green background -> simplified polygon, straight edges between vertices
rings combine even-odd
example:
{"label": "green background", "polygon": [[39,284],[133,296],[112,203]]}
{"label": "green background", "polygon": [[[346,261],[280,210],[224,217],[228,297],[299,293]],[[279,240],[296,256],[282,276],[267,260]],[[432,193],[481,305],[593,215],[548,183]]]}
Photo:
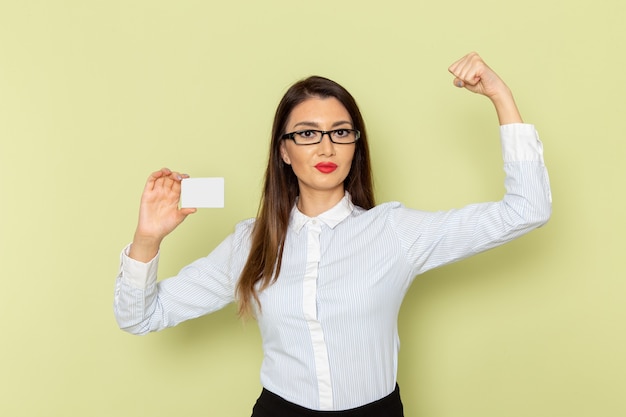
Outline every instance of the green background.
{"label": "green background", "polygon": [[620,0],[572,1],[318,1],[20,1],[0,0],[0,319],[0,414],[4,416],[248,416],[259,391],[260,341],[255,323],[238,321],[234,307],[143,338],[128,335],[117,329],[111,307],[120,249],[132,239],[141,191],[149,173],[164,166],[198,176],[225,176],[226,209],[201,209],[170,236],[162,248],[161,277],[175,274],[181,266],[207,253],[231,231],[237,221],[256,215],[273,111],[289,84],[312,73],[327,76],[346,86],[358,100],[369,127],[378,202],[398,200],[412,207],[436,211],[501,197],[503,179],[496,116],[487,99],[454,88],[446,67],[469,51],[476,50],[512,87],[525,120],[536,125],[542,139],[553,188],[553,217],[547,226],[508,245],[419,277],[407,296],[400,317],[401,347],[399,377],[407,416],[420,417],[577,417],[626,415],[626,290],[624,260],[625,101],[626,3]]}

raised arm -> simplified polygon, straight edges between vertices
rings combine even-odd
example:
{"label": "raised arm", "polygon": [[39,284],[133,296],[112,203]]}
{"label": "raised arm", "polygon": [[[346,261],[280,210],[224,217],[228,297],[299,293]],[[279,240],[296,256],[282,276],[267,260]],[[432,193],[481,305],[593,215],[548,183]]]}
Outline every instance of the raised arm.
{"label": "raised arm", "polygon": [[181,174],[164,168],[151,174],[146,183],[141,199],[139,218],[133,241],[129,253],[129,257],[142,262],[148,262],[157,254],[162,240],[178,226],[189,214],[194,213],[197,209],[189,208],[178,208],[180,196],[181,184],[182,179],[189,177],[185,174]]}
{"label": "raised arm", "polygon": [[477,53],[472,52],[457,61],[448,68],[449,72],[455,76],[454,85],[460,88],[465,88],[472,92],[483,95],[490,99],[494,105],[496,110],[500,125],[510,124],[523,122],[511,91],[501,78],[489,67]]}

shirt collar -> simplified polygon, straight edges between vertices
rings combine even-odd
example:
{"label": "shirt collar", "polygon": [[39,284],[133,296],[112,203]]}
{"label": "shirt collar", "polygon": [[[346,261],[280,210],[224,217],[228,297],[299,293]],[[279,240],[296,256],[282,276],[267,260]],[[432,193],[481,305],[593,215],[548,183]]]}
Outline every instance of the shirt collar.
{"label": "shirt collar", "polygon": [[354,209],[354,206],[351,200],[350,194],[346,191],[343,198],[332,208],[314,218],[309,217],[299,211],[296,203],[292,209],[290,220],[290,225],[296,233],[299,233],[306,223],[314,219],[316,219],[322,222],[332,229],[333,229],[351,214]]}

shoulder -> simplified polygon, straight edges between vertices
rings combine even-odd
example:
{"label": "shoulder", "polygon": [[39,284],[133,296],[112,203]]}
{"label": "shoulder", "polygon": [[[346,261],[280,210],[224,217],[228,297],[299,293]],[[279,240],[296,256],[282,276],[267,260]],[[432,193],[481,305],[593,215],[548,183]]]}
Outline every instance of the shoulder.
{"label": "shoulder", "polygon": [[209,257],[216,257],[226,259],[230,258],[235,259],[239,258],[244,259],[246,258],[251,246],[251,238],[255,220],[254,218],[241,221],[236,224],[233,231],[212,251]]}
{"label": "shoulder", "polygon": [[375,206],[368,210],[355,206],[351,216],[357,221],[360,221],[368,223],[372,221],[383,222],[387,223],[395,217],[401,212],[408,209],[401,203],[396,201],[392,201],[390,202],[386,202]]}
{"label": "shoulder", "polygon": [[354,207],[353,216],[357,217],[365,215],[366,216],[378,216],[387,214],[395,210],[404,208],[403,204],[396,201],[392,201],[379,204],[368,210],[357,206]]}
{"label": "shoulder", "polygon": [[254,218],[249,218],[239,222],[235,225],[234,236],[236,240],[242,240],[249,239],[253,230],[256,219]]}
{"label": "shoulder", "polygon": [[370,224],[374,222],[379,223],[384,223],[386,226],[396,230],[408,228],[414,228],[424,224],[424,221],[434,214],[426,211],[406,207],[403,203],[396,201],[391,201],[380,204],[368,210],[365,210],[356,206],[353,215],[357,221]]}

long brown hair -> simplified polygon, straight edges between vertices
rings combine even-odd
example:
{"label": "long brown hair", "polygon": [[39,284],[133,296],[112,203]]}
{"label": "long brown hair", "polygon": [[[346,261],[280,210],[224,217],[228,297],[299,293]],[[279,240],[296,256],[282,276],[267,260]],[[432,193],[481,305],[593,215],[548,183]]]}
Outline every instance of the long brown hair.
{"label": "long brown hair", "polygon": [[319,76],[312,76],[296,83],[290,87],[281,100],[276,111],[273,124],[270,150],[259,211],[252,232],[250,253],[237,284],[236,292],[239,303],[239,315],[248,317],[252,312],[252,299],[260,306],[258,292],[263,290],[275,282],[281,270],[282,256],[291,212],[299,193],[298,180],[290,166],[284,163],[280,153],[281,138],[285,131],[289,117],[294,107],[310,98],[335,98],[345,107],[351,117],[354,128],[361,132],[360,138],[356,143],[355,151],[350,171],[344,182],[344,187],[350,194],[354,204],[365,209],[371,209],[375,204],[374,199],[371,169],[365,124],[355,100],[347,90],[335,82]]}

